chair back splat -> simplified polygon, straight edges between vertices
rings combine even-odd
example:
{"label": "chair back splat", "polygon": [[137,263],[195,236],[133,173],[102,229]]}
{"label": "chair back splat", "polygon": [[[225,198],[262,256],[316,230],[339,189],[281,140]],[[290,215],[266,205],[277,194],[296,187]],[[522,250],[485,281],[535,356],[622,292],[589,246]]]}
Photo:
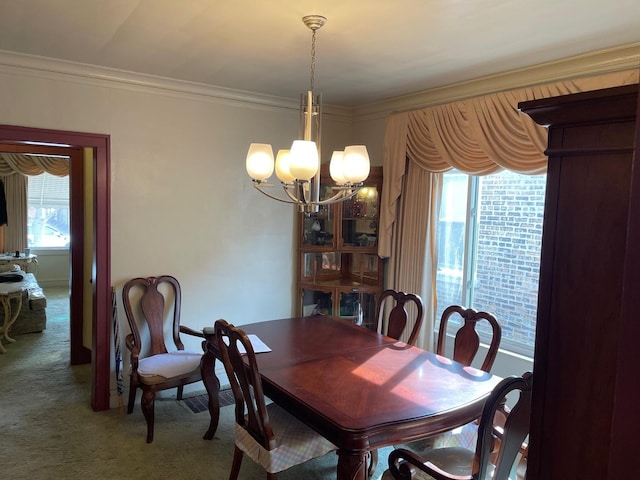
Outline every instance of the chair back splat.
{"label": "chair back splat", "polygon": [[[406,343],[410,345],[415,345],[422,322],[423,314],[423,303],[421,298],[415,294],[388,289],[383,292],[378,301],[376,314],[377,322],[377,332],[396,339],[400,340],[408,326],[411,330],[407,338]],[[412,315],[408,315],[411,311]]]}
{"label": "chair back splat", "polygon": [[501,328],[496,318],[492,314],[456,305],[451,305],[445,309],[442,315],[438,335],[436,353],[445,357],[445,347],[448,323],[456,313],[463,319],[463,326],[455,333],[453,352],[453,360],[470,366],[479,351],[480,339],[476,329],[479,323],[486,323],[490,326],[492,333],[491,342],[480,369],[489,373],[495,361],[501,340]]}

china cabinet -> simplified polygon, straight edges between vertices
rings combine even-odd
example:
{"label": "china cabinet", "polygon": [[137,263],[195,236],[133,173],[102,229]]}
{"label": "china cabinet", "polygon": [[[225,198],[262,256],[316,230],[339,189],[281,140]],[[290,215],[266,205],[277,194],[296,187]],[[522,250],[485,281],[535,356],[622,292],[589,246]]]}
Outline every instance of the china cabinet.
{"label": "china cabinet", "polygon": [[[382,188],[382,167],[373,167],[364,187],[352,198],[343,202],[320,207],[318,212],[299,216],[298,263],[297,283],[298,295],[298,314],[307,316],[319,313],[347,318],[368,328],[375,329],[375,308],[383,283],[383,263],[377,254],[379,204]],[[322,192],[320,198],[327,198],[333,194],[332,185],[327,169],[323,168],[321,175]]]}

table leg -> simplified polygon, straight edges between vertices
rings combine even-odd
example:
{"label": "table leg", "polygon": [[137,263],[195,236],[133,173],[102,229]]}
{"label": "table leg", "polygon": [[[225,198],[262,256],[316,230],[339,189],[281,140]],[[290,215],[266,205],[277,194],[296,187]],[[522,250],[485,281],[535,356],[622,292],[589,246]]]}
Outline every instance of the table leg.
{"label": "table leg", "polygon": [[215,356],[208,347],[208,342],[204,340],[203,345],[204,353],[200,364],[202,379],[208,394],[208,403],[210,415],[210,424],[208,429],[202,439],[211,440],[214,436],[218,425],[220,408],[219,397],[220,385],[219,380],[215,374]]}
{"label": "table leg", "polygon": [[367,464],[368,452],[355,452],[338,449],[337,480],[368,480],[368,471]]}

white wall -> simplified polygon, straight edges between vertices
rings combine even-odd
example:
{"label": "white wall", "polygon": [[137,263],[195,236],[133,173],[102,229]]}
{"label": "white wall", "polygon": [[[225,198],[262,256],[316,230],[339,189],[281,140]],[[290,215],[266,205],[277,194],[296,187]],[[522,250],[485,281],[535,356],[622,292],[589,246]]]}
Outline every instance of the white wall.
{"label": "white wall", "polygon": [[65,249],[53,250],[40,250],[32,247],[32,254],[36,254],[38,263],[36,277],[40,286],[44,288],[49,287],[60,287],[69,286],[70,267],[69,256],[69,250]]}
{"label": "white wall", "polygon": [[[298,101],[250,96],[240,93],[116,72],[30,59],[0,52],[0,124],[105,134],[111,137],[111,278],[119,293],[124,282],[131,277],[170,274],[180,279],[183,291],[183,323],[195,328],[212,325],[217,318],[224,318],[236,324],[289,316],[293,313],[294,259],[294,207],[269,200],[253,189],[244,168],[246,151],[250,142],[268,142],[278,149],[288,145],[298,132]],[[325,129],[342,131],[328,120]],[[192,348],[199,349],[199,342],[194,342]],[[126,318],[120,306],[120,319]]]}

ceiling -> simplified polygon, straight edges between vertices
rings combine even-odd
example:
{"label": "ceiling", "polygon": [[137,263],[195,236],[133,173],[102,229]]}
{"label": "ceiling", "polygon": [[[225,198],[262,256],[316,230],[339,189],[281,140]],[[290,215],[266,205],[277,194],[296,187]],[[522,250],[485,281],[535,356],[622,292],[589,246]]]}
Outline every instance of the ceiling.
{"label": "ceiling", "polygon": [[320,14],[327,17],[327,24],[317,32],[315,90],[322,93],[325,104],[356,106],[490,75],[640,41],[640,5],[635,0],[271,0],[0,0],[0,50],[5,50],[289,98],[295,98],[310,87],[311,31],[300,21],[303,15]]}

